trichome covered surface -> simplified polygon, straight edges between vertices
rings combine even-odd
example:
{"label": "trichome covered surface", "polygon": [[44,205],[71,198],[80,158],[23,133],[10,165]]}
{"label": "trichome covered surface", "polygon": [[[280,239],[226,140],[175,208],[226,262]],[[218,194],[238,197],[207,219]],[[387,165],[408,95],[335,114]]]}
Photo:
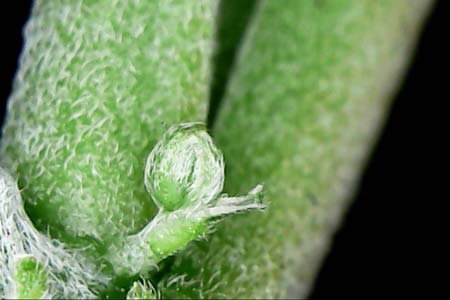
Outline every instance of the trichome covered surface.
{"label": "trichome covered surface", "polygon": [[[227,170],[225,192],[241,194],[260,182],[265,184],[270,207],[266,214],[252,214],[233,216],[220,225],[208,239],[190,244],[152,278],[159,279],[158,288],[164,298],[264,298],[306,295],[320,260],[326,250],[331,235],[349,198],[409,56],[417,31],[430,3],[426,0],[372,1],[331,1],[263,0],[257,2],[236,63],[213,129],[213,135],[224,154]],[[91,254],[100,261],[109,246],[144,227],[155,212],[144,189],[143,171],[146,155],[169,124],[184,121],[205,120],[209,68],[215,4],[211,1],[37,1],[25,33],[26,45],[10,102],[0,150],[0,162],[17,178],[29,215],[36,226],[71,247],[84,246],[84,254]],[[154,294],[153,289],[145,282],[133,285],[131,294]]]}
{"label": "trichome covered surface", "polygon": [[360,173],[409,58],[421,23],[430,5],[430,1],[299,1],[295,0],[277,1],[259,1],[245,39],[212,133],[224,154],[226,165],[225,191],[233,194],[245,191],[258,182],[266,186],[266,199],[271,203],[264,217],[253,214],[232,217],[219,224],[215,233],[205,242],[192,244],[176,258],[170,270],[160,284],[163,297],[174,298],[265,298],[306,297],[320,261],[327,249],[331,237],[351,196]]}
{"label": "trichome covered surface", "polygon": [[25,31],[25,45],[9,106],[0,149],[1,164],[10,170],[18,180],[29,215],[40,230],[49,230],[52,236],[75,245],[97,245],[99,252],[106,241],[137,232],[148,222],[155,210],[144,188],[142,172],[148,152],[170,124],[186,120],[205,120],[208,88],[208,73],[213,32],[212,24],[216,4],[212,1],[101,1],[36,1]]}

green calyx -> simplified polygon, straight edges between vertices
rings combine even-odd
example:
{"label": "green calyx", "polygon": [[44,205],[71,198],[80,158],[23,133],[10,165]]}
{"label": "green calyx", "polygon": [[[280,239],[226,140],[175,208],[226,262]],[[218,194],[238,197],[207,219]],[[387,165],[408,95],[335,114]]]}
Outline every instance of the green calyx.
{"label": "green calyx", "polygon": [[161,210],[173,211],[183,206],[192,204],[207,203],[217,198],[223,187],[224,175],[224,166],[222,154],[213,143],[212,139],[207,133],[203,123],[184,123],[171,127],[154,148],[148,157],[145,172],[145,185],[150,195]]}

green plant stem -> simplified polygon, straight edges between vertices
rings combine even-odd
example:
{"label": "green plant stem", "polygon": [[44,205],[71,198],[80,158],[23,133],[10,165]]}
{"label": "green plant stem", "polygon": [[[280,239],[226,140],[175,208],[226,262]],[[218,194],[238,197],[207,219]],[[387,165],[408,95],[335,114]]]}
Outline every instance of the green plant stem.
{"label": "green plant stem", "polygon": [[36,1],[25,31],[25,45],[9,106],[0,149],[0,161],[19,181],[27,212],[39,230],[49,231],[52,236],[73,246],[94,247],[98,255],[104,252],[110,242],[137,232],[144,227],[157,210],[147,198],[142,176],[146,156],[158,139],[170,124],[186,120],[205,120],[209,78],[208,69],[213,29],[214,1],[205,0],[201,1],[69,1]]}
{"label": "green plant stem", "polygon": [[287,1],[260,1],[241,52],[213,132],[227,162],[225,191],[236,194],[262,181],[267,188],[266,198],[270,202],[268,213],[263,217],[252,215],[233,216],[221,224],[208,242],[191,244],[177,258],[159,285],[164,298],[263,298],[306,297],[320,261],[328,247],[330,239],[352,194],[370,148],[374,142],[393,93],[398,85],[418,32],[431,1]]}
{"label": "green plant stem", "polygon": [[[90,280],[98,272],[114,268],[104,258],[112,246],[125,240],[145,227],[156,213],[156,208],[149,199],[143,183],[143,174],[146,157],[156,142],[171,124],[183,121],[205,121],[208,97],[209,67],[212,46],[216,0],[148,1],[144,0],[52,1],[36,0],[24,34],[25,44],[9,105],[0,146],[0,163],[17,180],[21,193],[13,196],[18,199],[22,196],[31,221],[28,230],[34,234],[33,224],[41,231],[62,242],[65,248],[78,249],[99,269],[86,272]],[[60,286],[56,297],[79,297],[79,292]],[[52,243],[45,235],[39,235],[39,241],[31,251],[45,252],[39,247]],[[65,250],[52,249],[49,253],[58,262],[67,256]],[[7,253],[6,261],[12,261],[16,250]],[[18,239],[28,238],[18,228]],[[38,262],[46,266],[43,256],[39,256]],[[63,273],[69,270],[76,265],[71,262]],[[17,201],[15,210],[20,211],[21,201]],[[52,271],[62,272],[57,265]],[[2,205],[8,201],[9,197],[2,199]]]}

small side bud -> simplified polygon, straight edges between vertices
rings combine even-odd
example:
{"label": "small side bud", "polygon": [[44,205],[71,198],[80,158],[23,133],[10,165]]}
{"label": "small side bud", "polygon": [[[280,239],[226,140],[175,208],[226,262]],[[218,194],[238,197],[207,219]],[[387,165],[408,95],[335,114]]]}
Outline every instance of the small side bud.
{"label": "small side bud", "polygon": [[148,157],[145,170],[145,187],[159,208],[168,211],[173,211],[187,205],[194,203],[206,204],[218,197],[223,187],[224,175],[224,168],[223,157],[206,131],[204,124],[200,123],[183,123],[172,126],[155,146]]}
{"label": "small side bud", "polygon": [[[145,186],[151,197],[160,209],[157,215],[138,233],[127,238],[118,248],[112,247],[107,255],[116,272],[128,276],[138,274],[147,274],[150,268],[165,258],[186,247],[188,243],[204,236],[215,221],[227,215],[253,210],[263,210],[266,206],[263,200],[263,185],[258,185],[250,191],[247,195],[230,197],[226,194],[221,195],[224,179],[224,166],[223,157],[219,149],[215,146],[202,123],[181,123],[170,127],[148,156],[145,172]],[[136,291],[140,291],[140,286],[133,287]],[[133,296],[137,293],[129,291]]]}
{"label": "small side bud", "polygon": [[17,299],[38,299],[45,298],[46,293],[48,288],[47,285],[47,274],[42,265],[38,262],[31,256],[23,256],[25,257],[18,258],[15,265],[15,295]]}

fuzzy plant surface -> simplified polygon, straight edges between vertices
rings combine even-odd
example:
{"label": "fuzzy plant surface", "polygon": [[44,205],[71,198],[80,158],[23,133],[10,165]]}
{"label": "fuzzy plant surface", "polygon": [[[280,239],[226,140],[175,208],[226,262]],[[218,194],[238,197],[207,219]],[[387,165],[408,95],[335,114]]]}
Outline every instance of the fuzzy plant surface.
{"label": "fuzzy plant surface", "polygon": [[109,278],[97,272],[97,268],[91,264],[77,251],[69,251],[59,242],[51,239],[36,230],[24,209],[22,200],[16,182],[4,169],[0,167],[0,299],[11,299],[19,298],[32,299],[60,297],[83,298],[95,298],[96,294],[90,287],[97,286],[106,286]]}
{"label": "fuzzy plant surface", "polygon": [[[144,277],[164,259],[182,249],[190,242],[203,237],[210,232],[219,217],[249,210],[266,208],[262,201],[262,186],[258,185],[245,196],[233,197],[221,193],[224,181],[224,167],[223,156],[214,144],[203,123],[193,122],[173,125],[156,144],[149,155],[146,164],[144,177],[145,185],[150,197],[158,206],[158,213],[141,231],[111,244],[102,258],[111,264],[112,272],[107,272],[86,260],[84,255],[50,239],[36,230],[24,210],[22,200],[16,183],[8,173],[0,168],[0,207],[3,211],[0,215],[0,291],[2,298],[95,298],[99,296],[107,298],[121,297],[118,279],[129,284],[135,280],[125,297],[130,299],[141,298],[156,298],[159,294],[151,282]],[[140,279],[134,280],[140,275]]]}
{"label": "fuzzy plant surface", "polygon": [[26,210],[39,230],[49,231],[52,236],[72,245],[95,246],[99,252],[105,251],[105,243],[136,232],[146,225],[155,212],[155,207],[149,202],[143,184],[142,171],[148,152],[170,124],[186,120],[205,120],[209,77],[209,65],[214,29],[212,25],[217,4],[213,1],[109,1],[38,1],[34,3],[31,17],[25,29],[25,46],[20,62],[20,68],[15,81],[2,138],[0,154],[2,164],[18,179],[26,205]]}
{"label": "fuzzy plant surface", "polygon": [[[210,58],[213,46],[214,20],[217,5],[216,1],[105,1],[37,1],[34,6],[24,34],[25,45],[9,105],[0,147],[0,163],[5,169],[2,205],[2,270],[1,295],[19,295],[24,289],[17,291],[13,284],[19,257],[29,257],[39,269],[43,268],[48,273],[32,272],[29,278],[36,278],[37,288],[24,287],[36,295],[45,282],[48,288],[42,296],[86,298],[98,297],[100,291],[112,286],[112,296],[125,295],[134,277],[141,276],[160,261],[209,229],[201,220],[233,211],[238,202],[224,203],[226,197],[202,200],[204,210],[199,212],[191,226],[184,225],[180,211],[163,214],[161,208],[153,204],[145,188],[143,173],[148,154],[170,125],[184,121],[205,120],[208,95]],[[225,210],[206,211],[207,204],[216,199]],[[170,228],[162,225],[174,220],[179,221]],[[202,132],[201,139],[209,138],[204,129],[195,127]],[[160,244],[149,242],[148,235],[154,240],[159,238]],[[22,198],[27,212],[21,210]],[[221,191],[218,184],[213,196]],[[174,237],[177,233],[181,235],[181,241]],[[250,194],[252,200],[260,199]],[[188,231],[197,226],[198,230]]]}
{"label": "fuzzy plant surface", "polygon": [[[25,46],[9,106],[0,146],[0,240],[0,298],[7,298],[267,298],[306,295],[319,262],[354,186],[409,55],[418,29],[430,3],[426,0],[373,1],[249,1],[241,11],[237,1],[220,4],[230,9],[219,22],[218,45],[233,52],[243,40],[238,59],[231,70],[232,56],[218,50],[214,59],[216,67],[223,56],[231,63],[217,67],[214,75],[218,82],[211,85],[209,77],[217,3],[209,0],[191,1],[106,1],[49,1],[37,0],[25,32]],[[217,112],[213,134],[225,157],[199,122],[206,120],[208,91],[219,96],[225,91],[225,97],[210,116],[212,125]],[[252,213],[228,216],[224,222],[216,224],[224,215],[264,208],[260,183],[264,184],[270,205],[265,214]],[[247,195],[232,197],[221,193],[224,182],[227,193]],[[227,164],[227,181],[224,180],[224,157]],[[236,32],[226,28],[234,23],[238,28]],[[230,85],[224,84],[232,69]]]}
{"label": "fuzzy plant surface", "polygon": [[226,192],[239,193],[260,182],[265,184],[269,208],[264,216],[248,215],[234,216],[219,224],[216,232],[206,242],[191,244],[177,256],[159,284],[163,298],[264,298],[306,297],[321,259],[327,251],[331,237],[352,194],[370,148],[373,143],[411,53],[417,34],[431,1],[299,1],[295,0],[277,1],[259,1],[240,53],[212,133],[223,152],[227,165]]}

